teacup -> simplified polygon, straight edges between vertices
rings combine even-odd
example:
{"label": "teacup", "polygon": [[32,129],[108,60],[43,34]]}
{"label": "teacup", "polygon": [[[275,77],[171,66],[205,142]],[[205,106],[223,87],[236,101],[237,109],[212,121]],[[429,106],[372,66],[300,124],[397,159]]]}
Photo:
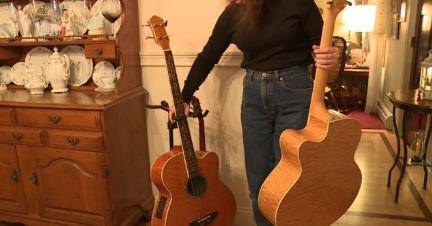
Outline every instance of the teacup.
{"label": "teacup", "polygon": [[102,77],[100,78],[103,85],[103,88],[110,89],[114,89],[116,85],[117,79],[117,77],[113,76],[109,76],[107,77]]}

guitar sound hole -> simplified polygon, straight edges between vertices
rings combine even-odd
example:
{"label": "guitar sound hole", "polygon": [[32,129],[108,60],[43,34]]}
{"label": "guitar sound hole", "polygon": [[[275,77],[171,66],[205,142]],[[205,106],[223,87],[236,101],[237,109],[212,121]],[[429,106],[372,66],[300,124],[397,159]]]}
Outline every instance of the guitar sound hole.
{"label": "guitar sound hole", "polygon": [[189,178],[186,178],[185,182],[184,183],[184,189],[186,196],[187,196],[191,199],[198,199],[202,197],[205,193],[207,190],[208,186],[208,182],[206,177],[204,174],[200,174],[200,175]]}

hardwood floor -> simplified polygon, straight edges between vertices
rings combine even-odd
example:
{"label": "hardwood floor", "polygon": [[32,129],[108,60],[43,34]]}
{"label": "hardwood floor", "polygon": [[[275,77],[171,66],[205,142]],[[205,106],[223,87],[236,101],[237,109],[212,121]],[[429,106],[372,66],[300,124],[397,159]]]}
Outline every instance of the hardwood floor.
{"label": "hardwood floor", "polygon": [[405,175],[400,187],[399,199],[398,203],[394,202],[397,182],[400,175],[401,164],[398,164],[392,173],[391,187],[387,187],[388,174],[389,170],[393,164],[397,149],[396,137],[393,133],[383,130],[363,130],[362,136],[355,157],[357,163],[362,171],[363,179],[359,194],[354,202],[347,212],[337,221],[330,226],[352,226],[356,225],[360,226],[385,226],[389,225],[400,226],[432,226],[432,186],[430,175],[427,189],[423,189],[423,184],[424,174],[421,167],[415,166],[407,167]]}
{"label": "hardwood floor", "polygon": [[[429,172],[429,183],[427,189],[422,188],[423,184],[424,174],[421,167],[407,167],[405,177],[401,184],[398,204],[394,202],[396,186],[400,175],[401,164],[398,164],[392,173],[391,187],[387,187],[388,175],[389,170],[393,164],[397,149],[397,142],[394,133],[384,130],[363,130],[361,139],[355,157],[356,161],[362,172],[363,179],[359,194],[347,212],[331,226],[432,226],[432,178]],[[143,222],[136,226],[151,226]],[[250,226],[248,225],[235,225],[238,226]]]}
{"label": "hardwood floor", "polygon": [[[361,140],[355,158],[362,172],[363,178],[361,187],[357,198],[347,212],[331,226],[432,226],[432,178],[429,173],[429,181],[427,189],[422,189],[424,174],[421,167],[407,167],[407,172],[401,184],[398,204],[394,202],[396,186],[400,173],[401,163],[393,170],[392,177],[391,186],[387,188],[388,173],[393,163],[397,150],[397,144],[395,135],[391,132],[384,130],[363,130]],[[150,222],[143,219],[136,226],[150,226]],[[0,222],[1,226],[5,225],[9,226],[14,225]],[[250,226],[248,225],[235,225],[238,226]]]}

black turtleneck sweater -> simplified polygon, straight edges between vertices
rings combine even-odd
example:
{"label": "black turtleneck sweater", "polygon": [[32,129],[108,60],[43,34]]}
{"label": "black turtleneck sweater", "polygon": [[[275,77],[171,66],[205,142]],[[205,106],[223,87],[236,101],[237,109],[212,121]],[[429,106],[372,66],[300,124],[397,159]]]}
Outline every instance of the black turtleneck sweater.
{"label": "black turtleneck sweater", "polygon": [[183,102],[189,103],[194,93],[204,81],[213,68],[219,61],[222,55],[230,44],[234,44],[242,51],[244,56],[240,67],[260,71],[267,71],[283,69],[298,66],[305,66],[314,62],[311,55],[312,45],[319,45],[321,37],[323,25],[323,21],[314,0],[268,0],[262,10],[260,21],[258,27],[253,31],[238,25],[235,15],[236,12],[235,7],[228,6],[219,17],[210,37],[202,52],[197,57],[192,66],[182,91]]}

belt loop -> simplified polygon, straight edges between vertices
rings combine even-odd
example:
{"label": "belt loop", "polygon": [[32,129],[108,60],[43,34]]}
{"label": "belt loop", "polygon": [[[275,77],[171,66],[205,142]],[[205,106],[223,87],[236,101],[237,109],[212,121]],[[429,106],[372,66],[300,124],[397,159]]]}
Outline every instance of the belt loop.
{"label": "belt loop", "polygon": [[275,82],[278,83],[279,83],[280,80],[279,75],[279,71],[277,70],[274,71],[275,75]]}

